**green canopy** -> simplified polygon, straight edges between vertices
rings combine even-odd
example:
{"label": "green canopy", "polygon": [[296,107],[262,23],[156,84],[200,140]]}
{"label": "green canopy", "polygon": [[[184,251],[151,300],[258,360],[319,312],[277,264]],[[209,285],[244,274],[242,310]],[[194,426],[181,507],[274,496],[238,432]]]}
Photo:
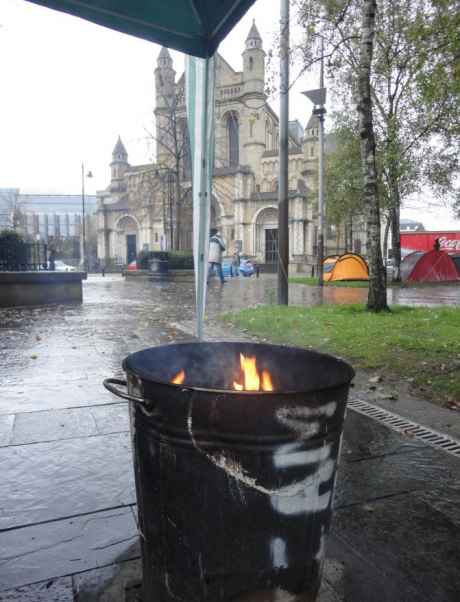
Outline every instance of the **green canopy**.
{"label": "green canopy", "polygon": [[205,58],[213,55],[221,41],[256,0],[28,0],[42,6],[68,13],[106,27],[169,47],[191,55]]}

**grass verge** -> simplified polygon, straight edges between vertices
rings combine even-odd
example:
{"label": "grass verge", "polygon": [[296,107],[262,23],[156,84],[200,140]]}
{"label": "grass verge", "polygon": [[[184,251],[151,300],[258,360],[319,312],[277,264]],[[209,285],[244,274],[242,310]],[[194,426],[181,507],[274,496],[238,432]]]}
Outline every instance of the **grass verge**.
{"label": "grass verge", "polygon": [[[325,286],[344,287],[361,288],[368,288],[368,281],[334,281],[333,282],[324,283]],[[289,282],[294,283],[303,284],[311,286],[318,286],[318,279],[315,277],[289,277]]]}
{"label": "grass verge", "polygon": [[426,397],[441,405],[460,400],[460,308],[414,308],[395,306],[390,313],[371,314],[361,305],[325,305],[310,308],[291,306],[263,306],[221,316],[224,321],[273,342],[309,347],[336,354],[349,359],[355,367],[375,370],[406,378]]}

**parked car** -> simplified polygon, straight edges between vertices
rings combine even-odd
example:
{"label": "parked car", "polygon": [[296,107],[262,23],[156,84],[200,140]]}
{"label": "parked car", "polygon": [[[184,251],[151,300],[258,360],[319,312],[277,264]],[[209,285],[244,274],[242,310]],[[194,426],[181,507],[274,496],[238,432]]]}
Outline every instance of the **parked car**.
{"label": "parked car", "polygon": [[239,268],[240,272],[244,277],[248,277],[253,275],[256,272],[255,267],[253,263],[250,259],[242,259],[240,263],[240,267]]}
{"label": "parked car", "polygon": [[[54,270],[57,271],[64,272],[73,271],[77,271],[77,269],[73,266],[68,265],[66,264],[61,260],[55,260],[54,263]],[[47,268],[50,269],[50,262],[47,263]]]}

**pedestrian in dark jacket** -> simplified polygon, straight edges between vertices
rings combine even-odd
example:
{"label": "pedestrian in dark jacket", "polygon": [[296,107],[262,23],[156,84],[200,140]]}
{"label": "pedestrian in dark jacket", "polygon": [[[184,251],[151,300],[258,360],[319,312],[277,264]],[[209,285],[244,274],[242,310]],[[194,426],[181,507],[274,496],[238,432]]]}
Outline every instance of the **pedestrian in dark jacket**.
{"label": "pedestrian in dark jacket", "polygon": [[225,283],[222,268],[222,254],[226,248],[222,239],[218,231],[216,230],[211,230],[211,236],[209,246],[209,253],[208,260],[209,264],[208,273],[208,282],[211,275],[216,270],[222,284]]}

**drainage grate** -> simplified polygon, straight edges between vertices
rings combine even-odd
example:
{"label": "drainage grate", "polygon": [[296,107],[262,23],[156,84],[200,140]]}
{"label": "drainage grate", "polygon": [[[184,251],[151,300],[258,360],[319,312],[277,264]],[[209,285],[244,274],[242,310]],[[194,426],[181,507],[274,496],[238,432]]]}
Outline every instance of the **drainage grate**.
{"label": "drainage grate", "polygon": [[400,416],[382,408],[361,400],[353,399],[348,401],[348,407],[359,413],[372,418],[387,425],[389,427],[397,431],[412,437],[419,439],[432,446],[445,451],[460,458],[460,441],[441,433]]}

